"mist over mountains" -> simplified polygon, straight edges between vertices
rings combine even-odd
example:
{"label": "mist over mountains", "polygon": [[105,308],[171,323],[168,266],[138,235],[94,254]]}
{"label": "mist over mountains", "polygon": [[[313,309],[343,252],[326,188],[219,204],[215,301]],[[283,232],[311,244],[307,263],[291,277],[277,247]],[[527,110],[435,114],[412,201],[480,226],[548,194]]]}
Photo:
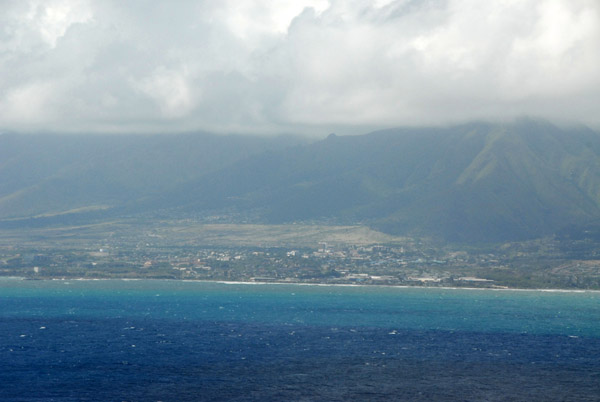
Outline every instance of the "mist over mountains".
{"label": "mist over mountains", "polygon": [[132,213],[147,214],[157,211],[167,211],[174,216],[225,214],[246,217],[265,223],[281,223],[315,221],[362,224],[393,234],[431,236],[449,241],[470,242],[519,240],[551,235],[566,228],[600,222],[600,133],[584,127],[562,128],[543,121],[524,119],[508,124],[474,123],[442,128],[399,128],[357,136],[330,136],[323,140],[310,143],[302,138],[199,135],[110,136],[0,135],[0,216],[2,226],[23,225],[53,217],[52,224],[76,216],[98,219]]}

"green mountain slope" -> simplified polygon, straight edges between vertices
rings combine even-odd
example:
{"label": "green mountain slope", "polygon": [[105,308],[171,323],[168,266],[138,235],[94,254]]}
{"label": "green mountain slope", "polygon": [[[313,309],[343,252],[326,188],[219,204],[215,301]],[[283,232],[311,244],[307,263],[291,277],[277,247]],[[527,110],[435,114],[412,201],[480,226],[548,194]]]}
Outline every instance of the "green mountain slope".
{"label": "green mountain slope", "polygon": [[143,199],[156,196],[197,177],[211,173],[236,161],[270,149],[277,150],[305,140],[284,137],[270,138],[235,136],[220,136],[207,134],[183,135],[78,136],[42,135],[5,135],[0,135],[0,218],[13,218],[119,206],[136,203]]}
{"label": "green mountain slope", "polygon": [[452,241],[483,242],[528,239],[552,234],[564,229],[600,222],[600,134],[584,127],[565,129],[544,122],[524,119],[510,124],[474,123],[444,128],[405,128],[382,131],[360,136],[339,137],[334,135],[314,143],[293,140],[201,135],[176,136],[84,137],[42,137],[0,136],[0,219],[106,207],[113,216],[120,211],[147,213],[163,209],[176,216],[202,215],[220,213],[250,216],[265,223],[312,221],[365,224],[392,234],[433,236]]}
{"label": "green mountain slope", "polygon": [[212,175],[187,184],[185,191],[171,193],[170,205],[183,205],[187,211],[222,207],[258,211],[266,222],[277,223],[316,219],[334,219],[340,222],[363,222],[390,233],[430,235],[458,241],[489,241],[530,238],[551,234],[568,224],[580,224],[600,217],[600,172],[599,165],[600,135],[586,128],[564,130],[543,122],[523,120],[513,124],[497,125],[480,123],[441,129],[401,129],[384,131],[356,137],[330,137],[318,143],[289,149],[283,152],[258,155],[238,162]]}

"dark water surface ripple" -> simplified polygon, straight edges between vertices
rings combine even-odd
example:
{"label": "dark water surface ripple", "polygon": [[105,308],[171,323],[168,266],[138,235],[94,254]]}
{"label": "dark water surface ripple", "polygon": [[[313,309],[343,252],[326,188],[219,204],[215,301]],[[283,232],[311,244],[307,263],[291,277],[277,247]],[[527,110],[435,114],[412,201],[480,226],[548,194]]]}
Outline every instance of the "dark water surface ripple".
{"label": "dark water surface ripple", "polygon": [[360,400],[587,401],[600,400],[600,294],[556,292],[301,286],[287,285],[239,285],[166,281],[32,281],[0,280],[0,401],[97,401],[290,400]]}

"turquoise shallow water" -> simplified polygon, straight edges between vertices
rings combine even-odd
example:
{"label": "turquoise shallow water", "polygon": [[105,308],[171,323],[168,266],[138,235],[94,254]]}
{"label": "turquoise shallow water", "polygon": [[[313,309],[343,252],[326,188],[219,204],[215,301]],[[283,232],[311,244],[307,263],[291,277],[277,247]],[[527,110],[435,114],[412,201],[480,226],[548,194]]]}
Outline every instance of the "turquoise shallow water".
{"label": "turquoise shallow water", "polygon": [[0,300],[3,306],[0,312],[1,316],[36,317],[151,317],[164,319],[239,321],[286,324],[395,327],[406,329],[450,330],[593,336],[600,336],[600,292],[580,292],[417,288],[325,286],[262,284],[231,284],[204,282],[162,281],[32,281],[0,280]]}
{"label": "turquoise shallow water", "polygon": [[600,395],[600,292],[559,292],[453,289],[241,284],[171,281],[32,281],[1,279],[0,284],[0,355],[6,369],[0,373],[0,399],[5,400],[194,400],[314,399],[483,400],[593,400]]}

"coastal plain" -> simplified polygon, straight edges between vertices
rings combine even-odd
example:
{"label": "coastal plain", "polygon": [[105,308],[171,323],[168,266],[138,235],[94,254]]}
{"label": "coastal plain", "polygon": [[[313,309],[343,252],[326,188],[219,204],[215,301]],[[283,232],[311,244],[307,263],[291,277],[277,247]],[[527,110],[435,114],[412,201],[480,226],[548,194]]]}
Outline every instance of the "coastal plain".
{"label": "coastal plain", "polygon": [[292,224],[271,225],[255,224],[207,223],[190,220],[144,219],[132,218],[82,225],[5,229],[0,230],[0,275],[33,279],[70,278],[139,278],[261,282],[467,287],[500,288],[600,289],[600,258],[595,242],[553,237],[528,241],[480,245],[440,244],[431,239],[394,236],[358,225]]}

